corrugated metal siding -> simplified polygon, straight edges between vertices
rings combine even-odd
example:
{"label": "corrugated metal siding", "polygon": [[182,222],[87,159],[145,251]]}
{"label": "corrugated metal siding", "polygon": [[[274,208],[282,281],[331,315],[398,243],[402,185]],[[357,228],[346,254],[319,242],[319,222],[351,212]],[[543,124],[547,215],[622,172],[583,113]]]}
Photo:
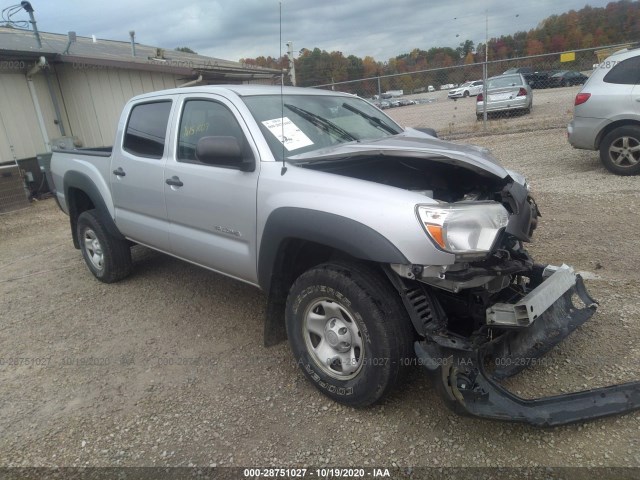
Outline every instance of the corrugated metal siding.
{"label": "corrugated metal siding", "polygon": [[[61,136],[61,132],[59,127],[55,122],[56,118],[55,111],[46,79],[43,73],[38,73],[32,77],[40,105],[41,110],[49,139],[57,138]],[[69,127],[65,110],[61,100],[61,96],[56,77],[50,72],[49,74],[52,87],[57,99],[59,108],[66,134],[69,135]]]}
{"label": "corrugated metal siding", "polygon": [[62,90],[62,94],[71,127],[71,132],[81,140],[86,147],[113,146],[117,124],[123,107],[130,98],[139,94],[169,88],[174,88],[185,81],[175,75],[89,66],[73,65],[63,65],[56,68]]}
{"label": "corrugated metal siding", "polygon": [[4,129],[4,134],[0,134],[0,163],[9,162],[16,158],[24,158],[33,157],[38,153],[46,151],[35,110],[25,76],[21,74],[8,74],[2,73],[0,77],[0,128]]}

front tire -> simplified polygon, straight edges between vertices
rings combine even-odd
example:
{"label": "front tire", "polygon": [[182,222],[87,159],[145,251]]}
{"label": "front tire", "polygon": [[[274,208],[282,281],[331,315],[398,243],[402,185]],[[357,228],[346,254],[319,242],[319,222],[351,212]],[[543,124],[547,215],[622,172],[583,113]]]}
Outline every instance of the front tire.
{"label": "front tire", "polygon": [[469,97],[470,94],[469,91],[464,91],[463,96],[465,98]]}
{"label": "front tire", "polygon": [[292,286],[287,300],[286,315],[287,332],[293,354],[298,364],[314,386],[327,396],[340,403],[354,407],[364,407],[375,403],[383,398],[397,382],[413,354],[413,342],[414,332],[398,294],[378,270],[357,263],[341,264],[326,263],[318,266],[302,274]]}
{"label": "front tire", "polygon": [[132,265],[130,247],[127,241],[118,239],[109,234],[95,209],[81,212],[77,222],[77,236],[82,254],[89,269],[97,279],[105,283],[113,283],[126,277],[131,273]]}
{"label": "front tire", "polygon": [[624,176],[631,175],[635,175],[640,173],[640,127],[636,126],[623,126],[615,129],[606,135],[602,141],[600,147],[600,155],[601,161],[606,168],[613,173]]}

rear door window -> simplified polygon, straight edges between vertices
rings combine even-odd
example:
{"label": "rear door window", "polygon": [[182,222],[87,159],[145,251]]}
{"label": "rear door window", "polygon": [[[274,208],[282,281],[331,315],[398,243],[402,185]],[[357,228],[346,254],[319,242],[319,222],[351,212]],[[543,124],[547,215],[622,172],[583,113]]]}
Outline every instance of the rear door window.
{"label": "rear door window", "polygon": [[142,157],[158,159],[162,158],[164,151],[167,127],[171,108],[171,101],[161,101],[158,102],[139,104],[133,107],[131,111],[125,132],[123,144],[123,149],[131,154]]}
{"label": "rear door window", "polygon": [[[603,82],[617,84],[629,84],[634,85],[640,83],[640,55],[619,62],[607,73],[603,79]],[[606,61],[603,63],[606,65]]]}

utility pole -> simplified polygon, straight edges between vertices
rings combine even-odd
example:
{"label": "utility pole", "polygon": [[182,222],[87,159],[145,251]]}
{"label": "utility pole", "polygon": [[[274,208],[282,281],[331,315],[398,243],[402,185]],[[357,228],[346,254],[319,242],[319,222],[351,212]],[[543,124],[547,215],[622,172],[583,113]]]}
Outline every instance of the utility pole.
{"label": "utility pole", "polygon": [[289,40],[286,44],[288,48],[289,70],[290,77],[292,85],[296,86],[295,64],[294,60],[293,51],[293,42]]}
{"label": "utility pole", "polygon": [[488,67],[488,42],[489,38],[488,33],[488,8],[485,11],[485,61],[483,67],[483,128],[486,132],[487,128],[487,89]]}

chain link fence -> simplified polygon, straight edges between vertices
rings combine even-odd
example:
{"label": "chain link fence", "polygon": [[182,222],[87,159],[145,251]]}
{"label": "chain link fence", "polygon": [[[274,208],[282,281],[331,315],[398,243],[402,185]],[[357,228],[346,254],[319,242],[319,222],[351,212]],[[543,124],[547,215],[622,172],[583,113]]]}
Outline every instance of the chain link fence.
{"label": "chain link fence", "polygon": [[[598,63],[611,53],[628,45],[615,45],[560,53],[546,54],[431,69],[408,73],[383,76],[316,86],[317,87],[356,94],[371,101],[404,127],[433,127],[441,137],[447,138],[484,133],[503,133],[563,127],[571,120],[575,96]],[[499,79],[490,78],[506,73],[513,75]],[[525,81],[521,85],[519,73]]]}

